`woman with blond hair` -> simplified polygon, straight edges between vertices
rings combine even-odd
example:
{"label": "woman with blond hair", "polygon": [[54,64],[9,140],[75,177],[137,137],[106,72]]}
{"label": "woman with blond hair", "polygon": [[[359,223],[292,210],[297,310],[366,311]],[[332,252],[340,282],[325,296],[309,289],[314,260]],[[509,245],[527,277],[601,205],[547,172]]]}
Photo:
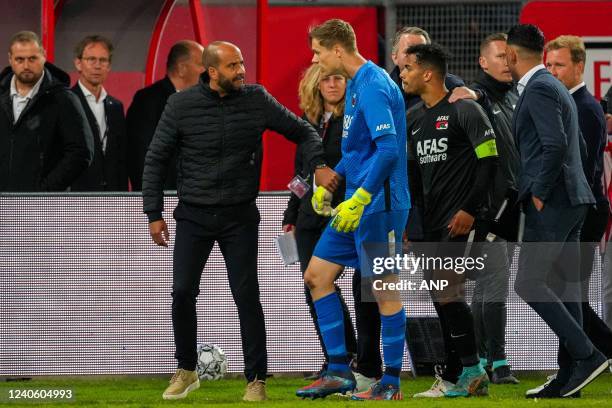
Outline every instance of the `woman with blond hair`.
{"label": "woman with blond hair", "polygon": [[[305,71],[299,86],[299,93],[300,107],[304,113],[302,118],[308,121],[318,132],[322,139],[327,164],[332,168],[340,161],[341,154],[342,125],[344,109],[344,99],[346,84],[346,77],[338,73],[324,74],[318,64],[313,64]],[[301,145],[297,146],[295,158],[295,174],[300,176],[309,183],[311,188],[301,199],[292,194],[283,218],[283,229],[286,233],[294,229],[302,274],[305,272],[316,244],[329,219],[318,215],[314,211],[311,203],[312,193],[314,189],[313,182],[314,169],[308,167],[308,162],[303,159]],[[357,356],[357,344],[351,318],[344,299],[340,296],[343,309],[345,333],[349,355]],[[322,340],[311,295],[309,289],[305,287],[306,300],[325,356],[325,360],[322,370],[313,377],[317,377],[326,369],[328,362],[328,355]],[[343,182],[334,194],[333,207],[337,206],[344,198],[345,187]],[[336,291],[340,294],[340,290],[336,284]]]}

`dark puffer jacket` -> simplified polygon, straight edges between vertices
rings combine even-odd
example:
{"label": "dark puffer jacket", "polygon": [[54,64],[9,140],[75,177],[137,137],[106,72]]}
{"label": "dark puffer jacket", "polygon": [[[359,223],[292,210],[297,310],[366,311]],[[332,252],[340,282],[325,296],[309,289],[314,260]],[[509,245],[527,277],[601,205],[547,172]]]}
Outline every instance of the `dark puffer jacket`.
{"label": "dark puffer jacket", "polygon": [[238,205],[254,201],[258,195],[262,154],[262,134],[267,129],[276,131],[295,143],[301,143],[308,161],[312,166],[325,163],[321,141],[314,128],[281,105],[261,85],[246,85],[239,91],[222,97],[209,87],[207,75],[203,75],[198,85],[170,97],[158,125],[146,155],[143,177],[143,206],[151,221],[160,219],[163,208],[163,185],[167,168],[173,153],[177,149],[177,191],[180,201],[193,205],[217,207]]}
{"label": "dark puffer jacket", "polygon": [[93,158],[93,136],[83,110],[76,96],[68,88],[70,76],[47,62],[43,80],[38,92],[25,108],[16,123],[13,123],[13,108],[10,96],[10,85],[13,73],[9,66],[0,75],[0,191],[61,191],[67,189],[87,167]]}

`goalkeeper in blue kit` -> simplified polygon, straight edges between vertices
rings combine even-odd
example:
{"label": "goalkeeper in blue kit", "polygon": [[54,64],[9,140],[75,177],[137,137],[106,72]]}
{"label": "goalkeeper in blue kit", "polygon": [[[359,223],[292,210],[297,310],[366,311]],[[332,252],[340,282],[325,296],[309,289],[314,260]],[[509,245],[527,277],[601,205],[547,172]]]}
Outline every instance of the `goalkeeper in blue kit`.
{"label": "goalkeeper in blue kit", "polygon": [[[346,180],[346,200],[335,209],[331,208],[331,193],[319,186],[312,197],[313,207],[317,213],[333,217],[319,241],[304,276],[305,282],[310,289],[319,322],[322,337],[329,355],[328,371],[315,382],[298,390],[296,394],[304,398],[321,398],[331,394],[351,392],[355,389],[356,383],[347,358],[341,305],[333,284],[335,278],[347,265],[366,273],[371,268],[364,248],[369,245],[383,244],[389,254],[400,247],[410,205],[407,177],[405,109],[401,91],[384,70],[364,58],[358,53],[354,31],[349,24],[341,20],[333,19],[313,28],[309,33],[314,62],[319,64],[324,72],[340,72],[350,78],[347,88],[342,140],[342,158],[334,170]],[[399,378],[404,351],[406,316],[398,292],[374,292],[381,315],[383,349],[385,368],[383,377],[368,390],[354,394],[351,398],[359,400],[402,400]],[[388,273],[380,278],[383,282],[397,282],[397,276]]]}

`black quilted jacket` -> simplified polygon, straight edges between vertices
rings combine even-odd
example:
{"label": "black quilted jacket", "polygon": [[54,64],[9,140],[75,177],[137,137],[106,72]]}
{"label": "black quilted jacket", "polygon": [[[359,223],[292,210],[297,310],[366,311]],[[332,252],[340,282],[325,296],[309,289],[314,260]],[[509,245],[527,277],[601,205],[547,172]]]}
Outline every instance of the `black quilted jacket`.
{"label": "black quilted jacket", "polygon": [[252,202],[258,195],[262,154],[262,134],[267,129],[276,131],[295,143],[301,143],[308,161],[313,165],[325,163],[323,150],[320,138],[312,126],[295,115],[279,103],[260,85],[246,85],[238,92],[222,97],[208,86],[208,79],[204,74],[198,85],[170,96],[146,155],[143,176],[143,205],[150,221],[160,219],[163,208],[163,185],[167,168],[174,151],[177,150],[177,191],[179,200],[192,205],[218,207],[237,205]]}

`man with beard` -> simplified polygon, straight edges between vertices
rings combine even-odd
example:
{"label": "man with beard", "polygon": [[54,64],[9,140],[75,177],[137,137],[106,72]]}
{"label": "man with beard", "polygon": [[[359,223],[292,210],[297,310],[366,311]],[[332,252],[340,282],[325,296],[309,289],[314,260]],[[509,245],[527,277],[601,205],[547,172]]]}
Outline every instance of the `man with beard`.
{"label": "man with beard", "polygon": [[[495,176],[498,158],[494,131],[482,108],[473,101],[465,100],[451,104],[448,100],[450,93],[444,83],[447,67],[447,56],[439,46],[421,44],[408,48],[406,62],[401,73],[405,92],[420,95],[423,102],[407,112],[407,127],[409,138],[409,169],[410,183],[415,200],[423,211],[423,226],[425,242],[430,243],[434,257],[463,257],[468,236],[473,227],[475,219],[486,211],[488,192]],[[439,317],[444,339],[447,386],[436,395],[415,395],[415,397],[430,396],[462,397],[487,394],[489,380],[479,359],[475,340],[473,315],[465,300],[465,275],[452,269],[434,268],[423,272],[427,280],[446,280],[449,286],[440,290],[431,290],[432,300]]]}
{"label": "man with beard", "polygon": [[68,90],[69,78],[67,74],[51,64],[45,62],[45,52],[37,35],[29,31],[22,31],[15,34],[10,41],[8,54],[10,66],[0,73],[0,191],[64,191],[88,167],[93,155],[93,137],[82,108],[76,96]]}
{"label": "man with beard", "polygon": [[243,399],[247,401],[266,400],[265,383],[267,368],[266,335],[257,276],[258,228],[260,217],[255,202],[259,186],[262,151],[262,134],[267,128],[282,134],[288,139],[301,144],[306,160],[314,170],[316,184],[335,190],[338,184],[338,176],[325,165],[323,148],[316,130],[282,106],[261,85],[244,85],[245,69],[240,49],[228,42],[215,41],[204,50],[203,61],[206,70],[198,85],[170,97],[160,120],[146,156],[143,177],[143,207],[148,217],[150,234],[157,245],[167,246],[169,238],[168,228],[163,218],[163,186],[169,162],[176,150],[178,163],[177,187],[179,203],[173,214],[177,223],[173,262],[172,317],[178,367],[163,395],[163,399],[181,399],[200,385],[195,371],[197,358],[196,345],[197,330],[196,303],[202,271],[216,240],[226,262],[229,282],[239,315],[247,387]]}
{"label": "man with beard", "polygon": [[[555,378],[541,387],[527,392],[526,398],[557,398],[574,396],[610,366],[607,358],[593,344],[582,327],[579,256],[580,231],[588,209],[595,201],[582,168],[581,149],[581,138],[577,108],[567,88],[547,71],[542,63],[544,51],[544,35],[538,27],[529,24],[515,25],[508,32],[506,56],[513,79],[518,81],[519,98],[513,118],[513,132],[521,160],[521,174],[518,185],[518,197],[525,215],[524,235],[514,287],[516,292],[542,319],[559,339],[561,345],[558,358],[559,370]],[[561,356],[566,352],[567,358]]]}

